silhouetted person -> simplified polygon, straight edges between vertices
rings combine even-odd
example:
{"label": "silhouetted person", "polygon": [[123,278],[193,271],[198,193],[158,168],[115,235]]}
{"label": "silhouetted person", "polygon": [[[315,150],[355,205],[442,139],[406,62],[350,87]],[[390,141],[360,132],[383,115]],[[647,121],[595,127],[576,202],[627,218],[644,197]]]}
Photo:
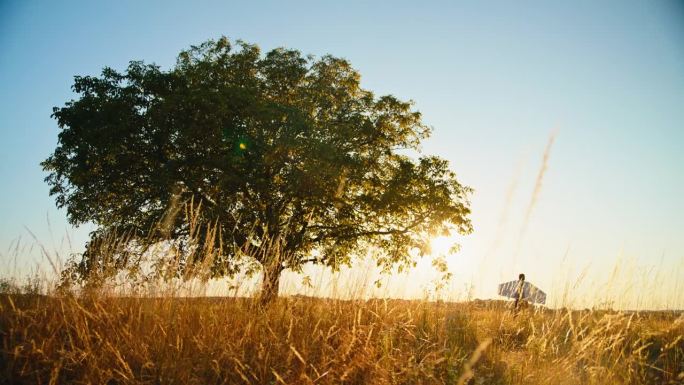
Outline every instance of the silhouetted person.
{"label": "silhouetted person", "polygon": [[517,311],[523,300],[524,294],[524,290],[525,276],[523,273],[519,274],[519,278],[515,288],[514,296],[515,300],[514,308],[516,312]]}

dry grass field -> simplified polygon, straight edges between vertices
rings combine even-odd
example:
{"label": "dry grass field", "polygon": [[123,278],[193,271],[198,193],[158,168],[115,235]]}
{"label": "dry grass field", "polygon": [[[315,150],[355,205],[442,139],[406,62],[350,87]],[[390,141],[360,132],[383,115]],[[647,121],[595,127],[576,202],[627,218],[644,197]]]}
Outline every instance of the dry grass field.
{"label": "dry grass field", "polygon": [[625,313],[606,311],[572,311],[528,308],[515,315],[500,301],[477,301],[465,303],[388,300],[347,301],[283,296],[266,309],[259,309],[250,298],[142,298],[95,295],[77,297],[6,294],[0,295],[0,382],[9,384],[684,384],[684,315],[672,312]]}

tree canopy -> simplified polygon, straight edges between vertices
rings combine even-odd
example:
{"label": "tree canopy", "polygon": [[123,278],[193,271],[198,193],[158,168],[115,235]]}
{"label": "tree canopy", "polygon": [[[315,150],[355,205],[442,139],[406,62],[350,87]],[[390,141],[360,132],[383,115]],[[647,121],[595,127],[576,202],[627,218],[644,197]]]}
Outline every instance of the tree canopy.
{"label": "tree canopy", "polygon": [[[377,96],[360,86],[360,75],[346,60],[331,56],[311,57],[294,50],[279,48],[263,54],[257,46],[224,38],[209,41],[181,52],[174,67],[166,71],[155,65],[133,60],[124,72],[105,67],[100,76],[76,76],[72,88],[78,97],[53,110],[60,129],[56,150],[42,164],[58,207],[66,208],[69,221],[76,225],[88,222],[98,225],[92,239],[114,231],[157,241],[188,238],[191,227],[178,215],[168,215],[180,204],[202,205],[198,228],[214,233],[194,237],[200,242],[220,250],[210,265],[213,277],[234,274],[246,257],[264,266],[264,291],[277,296],[278,277],[284,269],[298,270],[307,262],[336,268],[353,263],[354,257],[374,250],[380,266],[410,265],[416,253],[426,252],[431,236],[453,232],[470,233],[468,188],[458,182],[447,161],[434,156],[422,156],[418,144],[431,133],[411,103],[389,95]],[[85,270],[97,263],[98,253],[85,251],[81,264]]]}

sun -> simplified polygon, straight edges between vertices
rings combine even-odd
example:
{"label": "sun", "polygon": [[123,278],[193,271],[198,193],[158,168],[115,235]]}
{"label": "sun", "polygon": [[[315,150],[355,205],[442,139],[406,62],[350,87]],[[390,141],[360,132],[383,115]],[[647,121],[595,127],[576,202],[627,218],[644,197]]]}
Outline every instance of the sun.
{"label": "sun", "polygon": [[452,247],[457,243],[454,238],[450,236],[437,236],[432,238],[430,242],[431,250],[431,254],[433,257],[450,255]]}

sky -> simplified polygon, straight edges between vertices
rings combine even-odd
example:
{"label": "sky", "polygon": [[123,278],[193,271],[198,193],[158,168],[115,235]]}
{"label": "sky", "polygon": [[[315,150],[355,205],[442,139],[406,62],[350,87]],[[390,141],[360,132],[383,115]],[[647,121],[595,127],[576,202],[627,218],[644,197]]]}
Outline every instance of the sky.
{"label": "sky", "polygon": [[[0,261],[4,274],[16,274],[47,265],[40,248],[62,258],[81,250],[93,225],[72,228],[49,195],[39,163],[55,149],[59,129],[50,115],[53,107],[62,105],[74,96],[70,89],[74,75],[97,75],[105,65],[124,70],[129,60],[142,60],[170,68],[180,50],[221,35],[258,44],[264,51],[283,46],[318,56],[330,54],[348,59],[362,75],[362,86],[375,92],[413,100],[434,133],[423,145],[423,152],[447,158],[461,182],[475,189],[471,199],[474,234],[434,240],[436,254],[444,254],[454,275],[444,295],[449,298],[496,298],[496,284],[516,278],[519,272],[548,293],[550,304],[636,308],[684,308],[684,239],[684,83],[684,3],[672,1],[585,1],[341,2],[295,1],[284,2],[76,1],[50,2],[0,0]],[[334,279],[320,269],[307,269],[320,295],[331,295],[331,280],[353,288],[380,279],[382,287],[369,290],[367,295],[418,298],[428,295],[435,274],[427,257],[410,273],[379,278],[367,260]],[[284,292],[300,292],[300,276],[288,275]],[[444,251],[451,242],[458,242],[462,249],[452,256]]]}

